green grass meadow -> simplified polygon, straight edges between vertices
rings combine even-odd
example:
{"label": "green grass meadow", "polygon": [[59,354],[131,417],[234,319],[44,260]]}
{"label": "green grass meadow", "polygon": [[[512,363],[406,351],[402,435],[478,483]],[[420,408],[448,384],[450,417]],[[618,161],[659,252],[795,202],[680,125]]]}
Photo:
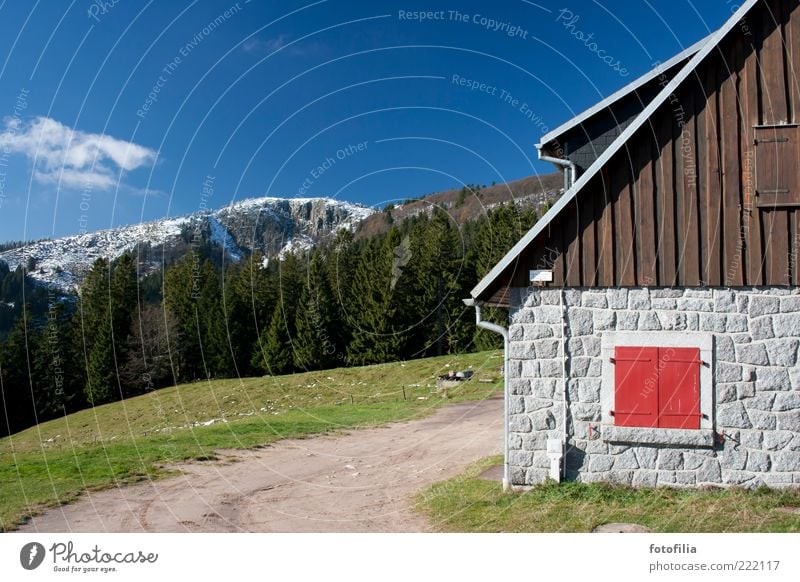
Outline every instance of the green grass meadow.
{"label": "green grass meadow", "polygon": [[632,523],[644,526],[655,532],[800,532],[800,491],[760,489],[752,491],[738,488],[705,490],[664,488],[638,489],[603,484],[561,483],[550,482],[522,492],[503,492],[497,482],[482,479],[478,476],[488,468],[502,463],[502,457],[492,457],[478,462],[461,475],[430,487],[417,496],[417,509],[430,518],[435,530],[445,532],[590,532],[597,526],[608,523]]}
{"label": "green grass meadow", "polygon": [[[266,445],[277,440],[363,427],[423,417],[445,403],[486,398],[502,392],[502,353],[485,352],[353,368],[346,368],[274,377],[205,381],[160,390],[138,397],[78,412],[0,439],[0,531],[10,531],[31,515],[53,506],[70,502],[83,492],[170,474],[170,465],[189,460],[212,460],[219,449],[253,448]],[[443,395],[436,392],[436,376],[471,367],[475,372],[474,378]]]}

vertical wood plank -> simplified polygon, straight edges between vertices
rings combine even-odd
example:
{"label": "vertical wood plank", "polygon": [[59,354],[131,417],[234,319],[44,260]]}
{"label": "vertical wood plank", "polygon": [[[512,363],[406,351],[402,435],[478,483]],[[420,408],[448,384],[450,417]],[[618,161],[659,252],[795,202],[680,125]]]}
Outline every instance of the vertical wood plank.
{"label": "vertical wood plank", "polygon": [[650,131],[645,131],[640,137],[640,142],[633,145],[636,150],[635,166],[638,176],[634,186],[635,228],[637,252],[637,268],[638,284],[645,286],[655,286],[657,281],[656,260],[656,230],[655,221],[652,143],[653,138]]}
{"label": "vertical wood plank", "polygon": [[696,129],[694,112],[696,81],[688,83],[681,98],[685,115],[683,126],[678,128],[676,155],[679,159],[680,176],[676,180],[679,186],[678,207],[678,248],[679,272],[681,285],[696,286],[700,284],[699,261],[700,252],[699,243],[699,228],[697,196],[697,183],[698,169],[696,153]]}
{"label": "vertical wood plank", "polygon": [[[598,264],[596,252],[596,236],[595,209],[594,209],[596,189],[589,188],[588,195],[579,196],[580,229],[582,264],[583,268],[582,277],[582,284],[585,286],[596,286],[597,282]],[[597,185],[597,180],[594,180],[594,184]]]}
{"label": "vertical wood plank", "polygon": [[744,137],[741,133],[738,94],[741,70],[743,65],[743,56],[741,52],[741,43],[732,43],[733,51],[732,59],[726,62],[726,66],[722,73],[724,78],[720,90],[720,122],[719,126],[721,142],[722,175],[723,245],[724,285],[740,286],[744,284],[743,266],[744,243],[741,224],[742,215],[740,149],[739,143]]}
{"label": "vertical wood plank", "polygon": [[551,223],[549,227],[549,233],[546,238],[550,247],[547,252],[552,255],[553,262],[552,266],[553,274],[553,286],[564,286],[566,282],[566,259],[564,250],[563,233],[563,221],[561,217],[557,217]]}
{"label": "vertical wood plank", "polygon": [[581,256],[580,247],[578,206],[576,201],[574,200],[564,208],[564,225],[563,234],[566,253],[566,285],[576,287],[581,285]]}
{"label": "vertical wood plank", "polygon": [[632,190],[631,185],[632,179],[630,165],[629,150],[625,146],[613,160],[610,172],[612,177],[612,194],[614,198],[615,213],[614,218],[617,276],[616,285],[623,286],[632,286],[636,284],[635,269],[635,254],[634,229],[632,209]]}
{"label": "vertical wood plank", "polygon": [[793,209],[792,216],[791,247],[790,252],[792,276],[792,285],[800,285],[800,209]]}
{"label": "vertical wood plank", "polygon": [[606,165],[602,170],[600,183],[603,199],[595,203],[595,214],[597,218],[598,285],[605,287],[610,287],[614,285],[614,255],[613,232],[613,206],[610,181]]}
{"label": "vertical wood plank", "polygon": [[763,259],[760,217],[755,201],[755,169],[754,126],[759,125],[757,54],[757,34],[747,38],[740,35],[739,40],[742,44],[742,49],[745,56],[744,73],[740,85],[740,97],[742,115],[741,122],[742,131],[741,148],[743,215],[743,222],[742,226],[746,242],[746,285],[763,285]]}
{"label": "vertical wood plank", "polygon": [[789,285],[791,281],[789,265],[789,212],[785,209],[777,208],[762,212],[764,229],[763,236],[767,250],[766,263],[767,285]]}
{"label": "vertical wood plank", "polygon": [[785,79],[783,37],[780,22],[782,15],[781,0],[767,2],[769,8],[761,10],[760,34],[763,42],[759,56],[761,89],[762,93],[762,124],[779,124],[788,122],[787,97]]}
{"label": "vertical wood plank", "polygon": [[714,65],[711,65],[711,57],[709,57],[709,69],[702,74],[702,79],[691,79],[689,87],[694,87],[694,110],[693,114],[696,134],[695,140],[696,148],[694,153],[696,166],[696,177],[695,181],[698,236],[697,258],[698,264],[698,276],[701,287],[708,284],[706,267],[709,253],[707,230],[707,206],[709,199],[707,188],[708,166],[712,163],[708,154],[707,139],[707,129],[708,119],[706,113],[709,98],[706,92],[706,76],[713,73]]}
{"label": "vertical wood plank", "polygon": [[716,80],[716,74],[719,69],[719,63],[715,63],[705,80],[706,107],[704,113],[700,113],[704,118],[704,134],[702,138],[704,153],[700,168],[706,172],[701,184],[703,195],[700,208],[701,216],[705,217],[703,231],[705,237],[703,257],[704,261],[702,278],[711,286],[719,286],[722,282],[721,240],[722,236],[722,209],[721,201],[723,197],[721,178],[721,166],[719,142],[719,126],[718,105],[719,91]]}
{"label": "vertical wood plank", "polygon": [[674,152],[674,130],[673,115],[671,111],[665,112],[658,128],[660,153],[657,172],[659,182],[658,189],[660,195],[657,200],[658,228],[658,245],[660,286],[669,286],[677,285],[676,276],[675,199],[674,176],[675,169]]}
{"label": "vertical wood plank", "polygon": [[791,111],[791,119],[793,123],[800,123],[800,80],[798,76],[800,72],[800,13],[797,9],[799,4],[795,2],[783,2],[786,43],[787,65],[787,78],[789,85],[789,107]]}

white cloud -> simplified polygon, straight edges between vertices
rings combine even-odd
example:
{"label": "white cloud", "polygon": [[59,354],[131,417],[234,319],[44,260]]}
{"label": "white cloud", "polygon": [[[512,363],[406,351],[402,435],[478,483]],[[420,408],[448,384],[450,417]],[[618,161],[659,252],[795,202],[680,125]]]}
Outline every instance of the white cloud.
{"label": "white cloud", "polygon": [[267,39],[262,39],[255,37],[249,39],[242,45],[242,49],[246,52],[251,53],[271,53],[278,50],[286,45],[286,35],[279,35],[278,37]]}
{"label": "white cloud", "polygon": [[117,184],[119,171],[130,171],[154,163],[156,151],[140,145],[101,134],[95,134],[72,129],[53,119],[40,116],[29,122],[24,122],[18,118],[7,118],[0,136],[0,147],[10,152],[22,154],[35,162],[34,178],[43,183],[60,183],[67,187],[101,189],[111,189]]}

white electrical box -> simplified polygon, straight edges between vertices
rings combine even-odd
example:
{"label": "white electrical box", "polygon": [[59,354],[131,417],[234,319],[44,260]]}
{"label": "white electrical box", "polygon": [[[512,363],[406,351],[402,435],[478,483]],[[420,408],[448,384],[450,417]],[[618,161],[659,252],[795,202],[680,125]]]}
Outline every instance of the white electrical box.
{"label": "white electrical box", "polygon": [[553,274],[552,270],[530,270],[530,283],[538,283],[553,282]]}

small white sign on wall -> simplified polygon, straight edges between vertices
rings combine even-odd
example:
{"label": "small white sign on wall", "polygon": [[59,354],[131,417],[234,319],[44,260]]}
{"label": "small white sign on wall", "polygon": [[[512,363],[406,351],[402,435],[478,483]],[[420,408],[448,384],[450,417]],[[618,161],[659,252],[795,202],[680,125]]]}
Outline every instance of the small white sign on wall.
{"label": "small white sign on wall", "polygon": [[552,270],[530,270],[530,283],[538,283],[553,282],[553,274]]}

